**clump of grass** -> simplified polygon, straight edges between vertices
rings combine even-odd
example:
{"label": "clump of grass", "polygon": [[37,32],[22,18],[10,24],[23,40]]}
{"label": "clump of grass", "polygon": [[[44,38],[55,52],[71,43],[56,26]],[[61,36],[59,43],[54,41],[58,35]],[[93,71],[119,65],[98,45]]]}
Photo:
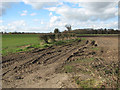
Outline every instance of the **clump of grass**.
{"label": "clump of grass", "polygon": [[81,40],[86,40],[86,38],[81,38]]}
{"label": "clump of grass", "polygon": [[95,84],[95,80],[93,79],[88,79],[90,80],[86,80],[80,81],[81,80],[76,80],[76,83],[82,88],[93,88]]}
{"label": "clump of grass", "polygon": [[94,57],[89,58],[90,61],[93,61],[94,59]]}
{"label": "clump of grass", "polygon": [[17,48],[14,53],[19,52],[25,51],[29,51],[29,47],[27,47],[23,49],[19,48]]}
{"label": "clump of grass", "polygon": [[79,79],[78,81],[77,79],[76,82],[79,86],[80,82]]}
{"label": "clump of grass", "polygon": [[15,50],[20,52],[21,51],[23,51],[23,49],[19,48],[17,49]]}
{"label": "clump of grass", "polygon": [[63,41],[57,41],[59,42],[55,42],[54,45],[62,45],[66,43]]}
{"label": "clump of grass", "polygon": [[73,67],[68,65],[64,66],[64,68],[66,73],[71,73],[73,71]]}
{"label": "clump of grass", "polygon": [[99,50],[99,48],[98,47],[94,47],[94,48],[91,49],[93,50]]}

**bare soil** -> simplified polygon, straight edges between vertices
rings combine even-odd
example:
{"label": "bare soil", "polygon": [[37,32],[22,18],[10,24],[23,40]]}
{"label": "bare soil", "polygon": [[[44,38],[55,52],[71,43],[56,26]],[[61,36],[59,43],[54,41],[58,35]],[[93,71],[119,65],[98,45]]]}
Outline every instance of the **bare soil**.
{"label": "bare soil", "polygon": [[105,88],[113,87],[117,87],[118,85],[118,38],[116,37],[88,37],[90,38],[84,37],[87,39],[85,40],[80,40],[70,43],[63,45],[58,46],[54,46],[44,49],[37,49],[37,48],[31,51],[27,52],[21,52],[14,54],[9,55],[2,58],[2,67],[3,71],[2,78],[2,87],[5,88],[76,88],[83,87],[81,88],[90,87],[107,87]]}

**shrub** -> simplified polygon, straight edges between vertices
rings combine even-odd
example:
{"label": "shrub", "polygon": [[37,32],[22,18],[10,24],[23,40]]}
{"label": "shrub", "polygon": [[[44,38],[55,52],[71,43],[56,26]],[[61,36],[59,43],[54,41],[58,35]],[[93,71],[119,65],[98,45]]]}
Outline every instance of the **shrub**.
{"label": "shrub", "polygon": [[56,35],[55,33],[55,37],[59,40],[61,37],[61,33],[57,33]]}
{"label": "shrub", "polygon": [[43,40],[45,42],[43,43],[48,43],[48,36],[44,34],[39,36],[40,40]]}
{"label": "shrub", "polygon": [[49,38],[49,40],[50,38],[53,43],[55,40],[55,34],[52,34],[48,36]]}

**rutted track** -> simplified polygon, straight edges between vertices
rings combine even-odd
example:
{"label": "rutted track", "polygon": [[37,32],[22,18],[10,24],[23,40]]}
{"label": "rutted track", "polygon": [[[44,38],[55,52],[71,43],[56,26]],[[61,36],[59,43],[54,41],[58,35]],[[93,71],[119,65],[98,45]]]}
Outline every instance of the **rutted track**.
{"label": "rutted track", "polygon": [[[77,75],[80,76],[81,79],[87,78],[91,78],[92,77],[91,74],[79,73],[82,71],[88,72],[94,69],[93,72],[93,76],[97,76],[96,77],[101,74],[103,74],[105,75],[101,75],[102,79],[104,77],[108,77],[107,75],[109,75],[110,80],[114,75],[112,76],[111,74],[104,74],[104,70],[105,71],[107,71],[108,67],[107,66],[112,69],[116,68],[117,64],[117,54],[116,49],[117,51],[116,44],[108,38],[103,39],[102,37],[101,37],[103,41],[102,42],[100,38],[90,38],[87,40],[76,40],[78,41],[68,43],[64,45],[56,46],[49,47],[45,49],[35,49],[32,51],[28,52],[24,52],[8,55],[10,56],[4,56],[3,58],[2,65],[3,71],[2,76],[2,80],[3,88],[50,88],[77,88],[78,86],[73,80],[72,82],[72,77]],[[76,69],[73,71],[77,72],[75,74],[71,73],[64,73],[60,71],[64,71],[63,68],[66,65],[70,63],[72,65],[74,65]],[[94,56],[94,60],[89,61],[89,59],[87,62],[83,59],[90,58]],[[79,62],[80,60],[85,62],[77,63],[71,63],[78,60]],[[96,48],[96,47],[100,49],[98,50],[92,50]],[[97,43],[93,41],[94,39],[98,41]],[[116,79],[112,81],[115,83],[114,85],[116,85],[115,81]],[[115,41],[117,39],[111,38]],[[75,70],[80,70],[80,72],[78,71]],[[99,72],[102,71],[101,73]],[[108,46],[107,44],[108,42]],[[115,68],[114,66],[115,64]]]}
{"label": "rutted track", "polygon": [[[18,78],[18,80],[22,79],[24,80],[26,76],[30,75],[30,74],[34,73],[38,70],[40,69],[42,73],[46,74],[46,75],[54,73],[55,69],[64,62],[68,58],[79,49],[83,47],[85,44],[86,46],[86,41],[77,41],[73,43],[69,43],[65,45],[59,46],[55,46],[40,50],[41,49],[37,49],[33,51],[25,53],[20,53],[9,56],[3,57],[3,63],[2,61],[3,67],[2,65],[3,71],[3,87],[6,87],[6,84],[7,84],[7,87],[12,87],[16,87],[16,81]],[[49,71],[50,67],[52,70],[50,70],[52,72],[49,72]],[[11,82],[10,83],[6,83],[7,82]],[[20,83],[17,84],[19,86]],[[48,73],[47,71],[48,68]],[[13,57],[14,55],[14,59]],[[44,77],[46,77],[45,75]]]}

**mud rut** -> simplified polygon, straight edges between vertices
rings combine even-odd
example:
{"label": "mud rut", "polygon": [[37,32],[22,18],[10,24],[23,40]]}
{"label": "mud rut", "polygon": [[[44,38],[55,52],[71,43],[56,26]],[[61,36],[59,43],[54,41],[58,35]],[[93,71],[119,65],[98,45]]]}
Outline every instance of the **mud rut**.
{"label": "mud rut", "polygon": [[[54,73],[56,68],[61,64],[73,53],[79,48],[81,47],[80,43],[79,42],[81,41],[70,44],[59,46],[50,47],[46,49],[38,49],[28,53],[20,53],[13,55],[5,57],[3,57],[2,66],[3,72],[2,70],[3,74],[2,76],[3,82],[3,87],[18,87],[24,82],[20,83],[19,81],[24,81],[25,77],[28,77],[28,75],[33,74],[39,70],[41,74],[39,78],[44,78],[49,75]],[[17,81],[18,83],[15,82]],[[19,85],[16,85],[17,84]]]}
{"label": "mud rut", "polygon": [[23,52],[19,53],[12,55],[14,54],[4,57],[3,56],[2,66],[3,72],[2,76],[2,80],[3,88],[24,88],[57,88],[68,87],[70,88],[75,87],[76,89],[77,85],[73,82],[71,82],[70,78],[68,78],[72,76],[69,74],[61,74],[55,71],[61,67],[62,67],[62,65],[69,61],[70,63],[70,59],[78,53],[82,53],[83,50],[87,48],[92,46],[91,41],[86,40],[82,41],[79,40],[79,41],[74,42],[63,45],[50,47],[45,49],[35,49],[32,51],[24,53],[26,52]]}

